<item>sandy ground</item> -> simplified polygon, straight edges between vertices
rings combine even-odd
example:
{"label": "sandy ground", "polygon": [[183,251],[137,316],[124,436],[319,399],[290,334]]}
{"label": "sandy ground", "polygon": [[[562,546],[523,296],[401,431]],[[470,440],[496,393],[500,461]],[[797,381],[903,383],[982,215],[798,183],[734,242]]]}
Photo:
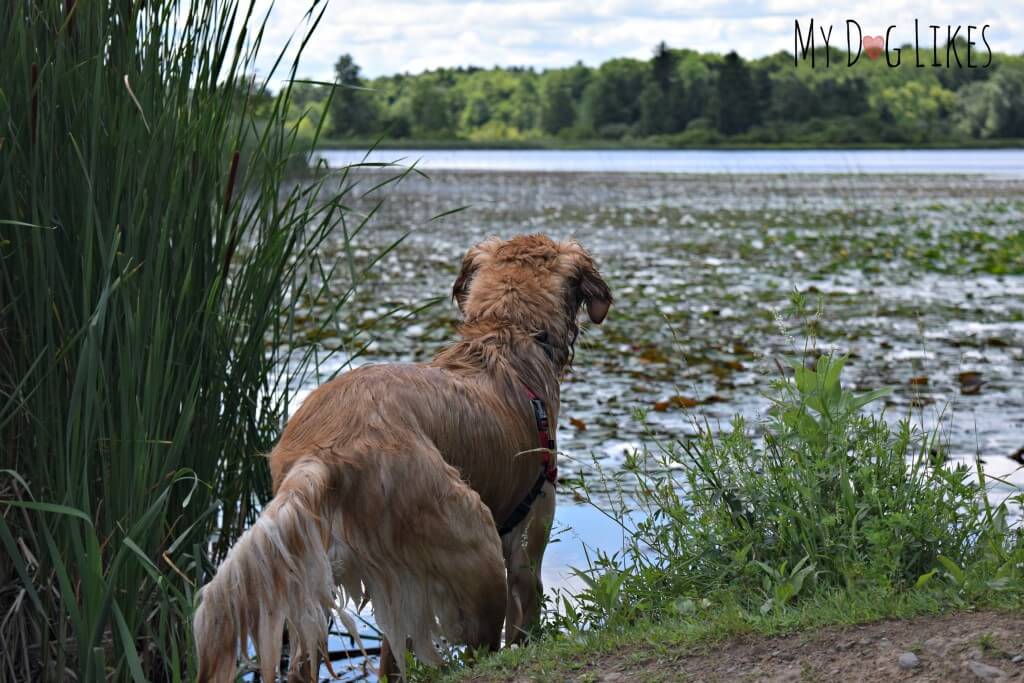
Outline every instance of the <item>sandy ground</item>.
{"label": "sandy ground", "polygon": [[806,681],[906,681],[935,682],[1024,681],[1024,616],[984,612],[925,617],[907,621],[888,621],[851,627],[835,627],[778,637],[744,637],[711,644],[673,656],[644,659],[641,652],[627,651],[600,658],[574,675],[571,680],[611,682],[640,681],[731,681],[775,683]]}

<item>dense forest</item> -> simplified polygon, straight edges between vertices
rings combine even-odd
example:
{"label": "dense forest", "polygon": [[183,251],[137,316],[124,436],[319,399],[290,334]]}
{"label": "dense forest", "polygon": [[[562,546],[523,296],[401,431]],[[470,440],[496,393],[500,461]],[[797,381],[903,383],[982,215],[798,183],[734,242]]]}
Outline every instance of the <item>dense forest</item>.
{"label": "dense forest", "polygon": [[324,130],[330,142],[365,141],[382,136],[389,140],[479,143],[569,145],[590,143],[689,146],[725,144],[868,145],[875,143],[912,144],[1007,144],[1024,136],[1024,55],[994,54],[989,68],[948,67],[917,66],[911,46],[905,46],[900,66],[890,67],[884,57],[873,61],[862,55],[853,66],[847,66],[847,52],[832,49],[829,68],[824,68],[823,52],[819,49],[814,69],[808,56],[795,63],[792,53],[782,52],[749,61],[733,52],[723,55],[671,48],[662,43],[656,47],[650,60],[615,58],[594,68],[581,64],[556,69],[459,67],[365,79],[350,55],[342,55],[336,63],[336,88],[312,82],[295,82],[290,117],[302,120],[302,130],[313,131],[325,114]]}

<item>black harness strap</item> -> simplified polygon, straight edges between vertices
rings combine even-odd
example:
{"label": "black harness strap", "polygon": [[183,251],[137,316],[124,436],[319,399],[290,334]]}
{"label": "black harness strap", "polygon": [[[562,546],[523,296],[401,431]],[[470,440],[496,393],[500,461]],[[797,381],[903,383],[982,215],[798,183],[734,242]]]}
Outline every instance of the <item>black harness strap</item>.
{"label": "black harness strap", "polygon": [[516,507],[509,516],[497,529],[500,537],[507,535],[527,517],[536,499],[543,494],[543,485],[549,480],[554,486],[557,482],[557,468],[553,463],[555,444],[554,439],[550,435],[550,426],[544,401],[528,387],[524,385],[532,407],[537,428],[539,445],[543,450],[542,469],[541,473],[526,496]]}
{"label": "black harness strap", "polygon": [[546,474],[542,473],[538,478],[527,495],[516,507],[503,524],[498,527],[499,536],[504,536],[508,534],[526,518],[529,513],[536,498],[543,494],[543,486],[547,480]]}

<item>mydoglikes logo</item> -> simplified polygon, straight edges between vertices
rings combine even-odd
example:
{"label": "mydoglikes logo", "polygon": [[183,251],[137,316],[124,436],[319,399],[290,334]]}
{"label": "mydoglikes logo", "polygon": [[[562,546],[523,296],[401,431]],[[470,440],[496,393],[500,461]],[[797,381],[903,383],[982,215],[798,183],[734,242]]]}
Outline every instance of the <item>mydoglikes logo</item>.
{"label": "mydoglikes logo", "polygon": [[[924,26],[915,18],[912,39],[915,66],[920,68],[933,67],[950,68],[955,67],[986,68],[992,64],[992,51],[985,34],[991,25],[933,25]],[[900,67],[904,49],[895,45],[911,45],[909,30],[902,30],[896,25],[889,25],[883,35],[865,34],[857,20],[847,18],[845,25],[847,55],[846,66],[854,66],[864,54],[871,61],[877,60],[884,54],[889,67]],[[794,20],[794,65],[798,67],[802,59],[816,69],[816,48],[824,48],[824,68],[832,66],[829,48],[841,42],[842,38],[834,34],[834,25],[816,24],[812,17],[804,31],[799,20]]]}

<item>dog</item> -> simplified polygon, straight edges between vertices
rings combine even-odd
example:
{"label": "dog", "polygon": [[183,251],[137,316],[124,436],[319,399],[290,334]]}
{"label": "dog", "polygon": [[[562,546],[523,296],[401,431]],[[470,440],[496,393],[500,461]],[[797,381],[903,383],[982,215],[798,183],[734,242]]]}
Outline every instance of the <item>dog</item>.
{"label": "dog", "polygon": [[263,681],[276,680],[284,626],[287,622],[291,651],[290,680],[313,680],[325,645],[329,615],[349,599],[360,605],[370,599],[382,634],[381,676],[404,676],[407,647],[424,663],[442,664],[436,645],[441,640],[494,651],[500,647],[503,624],[507,643],[517,642],[539,621],[542,590],[540,570],[554,513],[555,455],[554,430],[559,414],[559,380],[572,361],[582,307],[595,325],[604,321],[613,299],[590,254],[577,241],[555,241],[540,234],[490,239],[468,249],[451,293],[462,315],[458,340],[426,364],[370,364],[346,373],[311,393],[292,417],[270,457],[274,496],[254,525],[241,536],[202,593],[193,623],[201,683],[224,683],[235,680],[238,659],[251,639],[259,658]]}

